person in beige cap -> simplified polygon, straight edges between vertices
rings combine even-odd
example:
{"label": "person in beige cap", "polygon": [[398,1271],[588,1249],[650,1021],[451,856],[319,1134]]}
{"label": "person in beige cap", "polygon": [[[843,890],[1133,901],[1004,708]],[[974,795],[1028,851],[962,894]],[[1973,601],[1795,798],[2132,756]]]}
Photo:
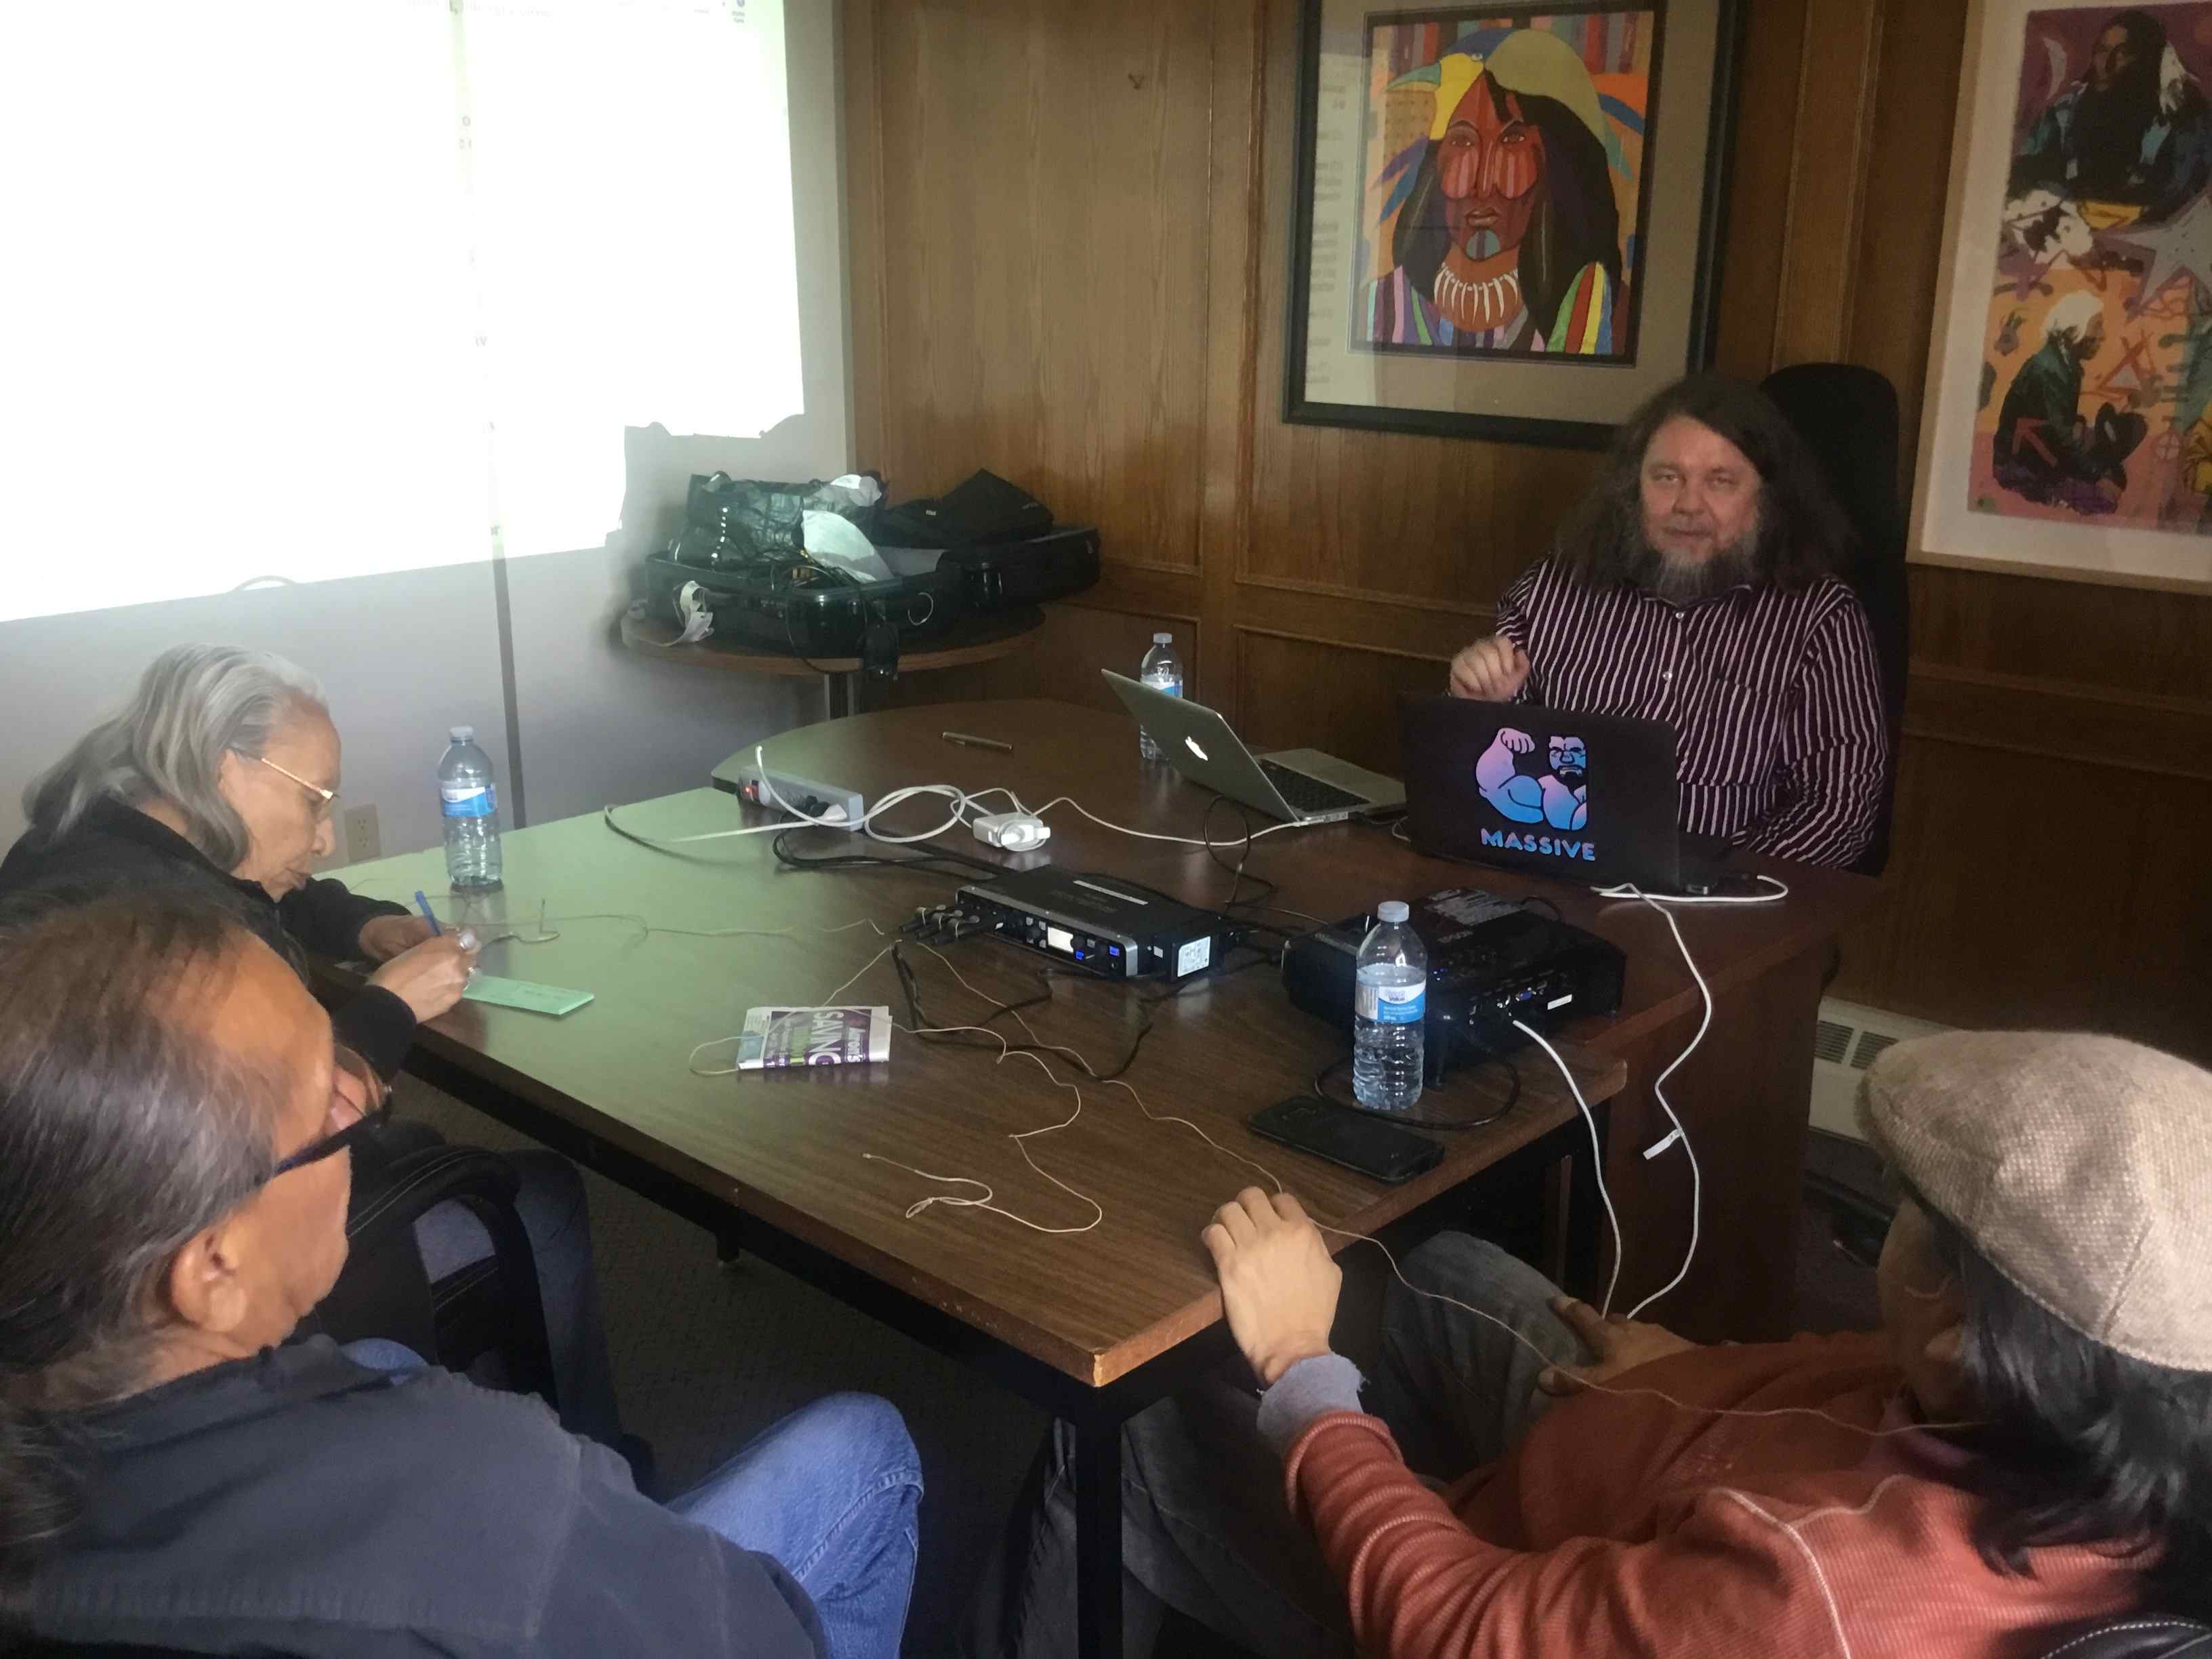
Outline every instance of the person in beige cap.
{"label": "person in beige cap", "polygon": [[[1529,1656],[2042,1656],[2081,1626],[2137,1609],[2212,1619],[2212,1073],[2131,1042],[2094,1036],[1953,1033],[1895,1046],[1868,1073],[1861,1113],[1901,1195],[1879,1268],[1881,1331],[1777,1344],[1699,1346],[1654,1325],[1603,1317],[1487,1243],[1444,1234],[1411,1255],[1386,1307],[1382,1372],[1370,1382],[1330,1348],[1340,1273],[1295,1198],[1247,1190],[1206,1229],[1232,1334],[1265,1390],[1257,1404],[1224,1382],[1160,1402],[1125,1431],[1123,1504],[1131,1653],[1140,1651],[1166,1602],[1260,1653]],[[1036,1655],[1073,1650],[1070,1492],[1065,1449],[1039,1465],[1027,1536],[987,1576],[969,1650]]]}

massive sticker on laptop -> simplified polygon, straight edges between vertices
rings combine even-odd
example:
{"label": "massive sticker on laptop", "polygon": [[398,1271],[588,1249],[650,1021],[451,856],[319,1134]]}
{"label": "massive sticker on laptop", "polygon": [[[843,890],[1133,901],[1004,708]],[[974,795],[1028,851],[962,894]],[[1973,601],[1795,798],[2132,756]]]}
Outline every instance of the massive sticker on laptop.
{"label": "massive sticker on laptop", "polygon": [[[1584,831],[1589,821],[1587,748],[1582,738],[1569,734],[1547,735],[1540,752],[1532,734],[1510,726],[1500,727],[1475,764],[1475,781],[1480,793],[1492,810],[1515,826],[1542,825],[1560,831]],[[1594,862],[1597,855],[1594,842],[1580,838],[1485,827],[1480,834],[1483,845]]]}

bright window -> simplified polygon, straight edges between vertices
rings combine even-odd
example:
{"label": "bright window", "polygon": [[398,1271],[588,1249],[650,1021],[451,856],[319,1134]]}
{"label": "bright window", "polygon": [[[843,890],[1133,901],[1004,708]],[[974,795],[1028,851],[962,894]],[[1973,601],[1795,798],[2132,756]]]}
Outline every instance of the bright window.
{"label": "bright window", "polygon": [[781,0],[44,0],[0,8],[0,203],[9,296],[0,319],[0,620],[223,591],[265,575],[302,581],[484,558],[498,547],[510,556],[600,545],[621,516],[625,426],[750,437],[802,409]]}

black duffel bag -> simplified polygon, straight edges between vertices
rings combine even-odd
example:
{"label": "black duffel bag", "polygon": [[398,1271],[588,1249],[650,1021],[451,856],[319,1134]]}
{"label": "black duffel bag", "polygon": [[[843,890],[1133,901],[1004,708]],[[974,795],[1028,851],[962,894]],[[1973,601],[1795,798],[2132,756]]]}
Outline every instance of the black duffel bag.
{"label": "black duffel bag", "polygon": [[787,562],[803,550],[803,517],[809,511],[831,512],[854,523],[872,542],[878,539],[875,528],[880,503],[857,504],[848,492],[822,480],[798,483],[733,479],[720,471],[710,475],[691,475],[688,493],[684,526],[670,551],[675,561],[696,569],[720,570]]}
{"label": "black duffel bag", "polygon": [[948,549],[1036,537],[1052,531],[1054,520],[1049,508],[1027,492],[988,471],[980,471],[943,496],[913,501],[878,513],[873,528],[863,527],[878,546],[927,549]]}

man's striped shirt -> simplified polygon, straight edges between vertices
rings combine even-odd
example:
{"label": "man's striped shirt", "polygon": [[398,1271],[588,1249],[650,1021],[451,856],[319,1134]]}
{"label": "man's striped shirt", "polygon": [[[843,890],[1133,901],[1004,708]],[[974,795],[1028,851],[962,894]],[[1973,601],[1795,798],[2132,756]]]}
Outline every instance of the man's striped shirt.
{"label": "man's striped shirt", "polygon": [[1865,616],[1849,586],[1830,575],[1802,592],[1746,585],[1689,606],[1677,606],[1636,586],[1587,587],[1545,558],[1516,580],[1498,602],[1497,630],[1527,653],[1532,669],[1522,698],[1540,706],[1665,721],[1676,732],[1681,828],[1690,834],[1723,837],[1772,856],[1826,865],[1848,865],[1866,848],[1879,816],[1887,759],[1879,668]]}

